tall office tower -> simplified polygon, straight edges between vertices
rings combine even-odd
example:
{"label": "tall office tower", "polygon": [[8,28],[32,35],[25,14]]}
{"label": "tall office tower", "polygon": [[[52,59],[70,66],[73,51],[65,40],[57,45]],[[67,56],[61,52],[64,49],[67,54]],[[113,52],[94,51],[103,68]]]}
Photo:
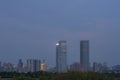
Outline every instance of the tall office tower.
{"label": "tall office tower", "polygon": [[27,63],[28,72],[35,72],[40,71],[40,67],[41,61],[39,60],[29,59],[28,58]]}
{"label": "tall office tower", "polygon": [[66,41],[59,41],[56,45],[56,72],[60,73],[64,73],[67,72],[67,45]]}
{"label": "tall office tower", "polygon": [[86,72],[90,71],[89,70],[89,40],[84,40],[80,41],[80,65],[81,67],[80,66],[81,71]]}
{"label": "tall office tower", "polygon": [[21,59],[19,59],[17,69],[17,71],[21,73],[22,71],[23,73],[23,63]]}

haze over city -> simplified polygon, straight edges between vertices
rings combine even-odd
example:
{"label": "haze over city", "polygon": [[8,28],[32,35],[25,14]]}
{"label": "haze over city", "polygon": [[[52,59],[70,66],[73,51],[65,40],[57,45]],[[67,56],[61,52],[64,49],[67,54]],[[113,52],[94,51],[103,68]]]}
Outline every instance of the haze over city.
{"label": "haze over city", "polygon": [[55,66],[56,53],[55,48],[56,50],[56,46],[55,44],[60,40],[66,40],[67,42],[67,46],[68,50],[67,54],[68,64],[70,64],[74,62],[79,62],[80,60],[80,40],[89,40],[90,42],[90,62],[106,62],[110,65],[119,64],[120,48],[119,50],[120,42],[119,44],[120,38],[119,36],[120,32],[120,4],[119,6],[120,1],[118,0],[64,0],[12,0],[0,0],[0,61],[5,62],[10,62],[17,63],[18,59],[22,59],[24,62],[28,59],[30,58],[37,59],[45,59],[47,63],[47,65],[51,67]]}

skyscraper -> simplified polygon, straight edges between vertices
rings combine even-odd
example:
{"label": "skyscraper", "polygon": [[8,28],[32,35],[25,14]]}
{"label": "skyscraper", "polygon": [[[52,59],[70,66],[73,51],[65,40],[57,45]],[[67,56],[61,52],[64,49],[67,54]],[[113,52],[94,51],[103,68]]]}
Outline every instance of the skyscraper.
{"label": "skyscraper", "polygon": [[80,42],[80,65],[81,67],[80,66],[81,71],[85,72],[89,71],[89,40],[83,40],[81,41]]}
{"label": "skyscraper", "polygon": [[59,73],[63,73],[67,72],[67,46],[66,41],[59,41],[56,45],[56,71]]}
{"label": "skyscraper", "polygon": [[17,69],[18,67],[18,72],[23,72],[23,63],[21,59],[19,59]]}

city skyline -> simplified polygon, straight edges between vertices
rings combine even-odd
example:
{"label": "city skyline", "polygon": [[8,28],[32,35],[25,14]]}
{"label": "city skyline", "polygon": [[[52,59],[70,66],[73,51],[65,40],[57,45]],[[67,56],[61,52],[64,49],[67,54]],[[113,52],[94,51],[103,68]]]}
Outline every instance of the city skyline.
{"label": "city skyline", "polygon": [[[59,41],[56,43],[56,65],[51,67],[49,67],[46,66],[50,66],[46,64],[49,64],[44,62],[46,62],[44,58],[41,63],[41,60],[35,59],[27,59],[27,63],[25,63],[21,60],[23,59],[19,59],[17,64],[13,63],[9,62],[11,61],[5,62],[1,62],[0,60],[0,69],[2,64],[2,68],[5,64],[6,67],[7,65],[11,67],[12,70],[13,67],[17,69],[14,69],[18,71],[18,72],[22,72],[23,70],[27,71],[25,70],[32,72],[41,71],[39,70],[44,71],[46,71],[47,69],[48,68],[48,70],[49,72],[49,69],[53,68],[57,69],[55,71],[59,73],[63,72],[63,73],[68,71],[68,67],[69,65],[69,69],[73,70],[74,72],[74,70],[77,71],[75,70],[86,72],[93,70],[94,71],[101,71],[102,68],[103,70],[103,71],[108,69],[108,70],[112,68],[110,67],[116,66],[118,65],[119,67],[119,64],[111,65],[112,66],[108,65],[109,64],[105,62],[101,62],[93,61],[95,62],[90,62],[90,47],[89,42],[91,41],[87,40],[80,40],[80,47],[79,45],[80,51],[80,58],[79,56],[80,61],[78,62],[74,62],[71,64],[66,63],[68,62],[67,59],[69,55],[69,53],[67,56],[67,41],[63,40]],[[100,67],[103,66],[103,68]],[[79,65],[79,69],[78,67]],[[24,68],[26,69],[23,69]],[[91,69],[92,68],[94,69]]]}
{"label": "city skyline", "polygon": [[[106,72],[110,73],[112,72],[119,73],[120,71],[120,64],[112,65],[113,66],[108,66],[107,63],[101,63],[95,62],[91,64],[93,65],[89,65],[89,67],[90,68],[86,68],[87,65],[88,67],[88,63],[86,66],[86,61],[84,64],[85,64],[82,69],[81,66],[83,64],[78,63],[80,62],[75,62],[69,65],[67,65],[67,69],[64,67],[62,68],[59,68],[59,71],[57,70],[58,68],[54,67],[56,66],[48,68],[46,62],[45,64],[45,60],[44,59],[41,63],[41,60],[33,59],[27,59],[26,63],[23,63],[21,58],[20,60],[19,58],[18,63],[16,66],[14,63],[7,62],[1,63],[0,61],[0,72],[16,72],[20,73],[35,72],[44,71],[48,72],[52,72],[55,73],[53,72],[63,73],[67,73],[69,71],[77,71],[88,72],[88,70],[94,72],[98,72],[102,73]],[[62,64],[60,63],[59,62],[60,67],[61,67],[63,66],[63,62]],[[85,59],[85,56],[84,57]]]}
{"label": "city skyline", "polygon": [[97,1],[93,0],[89,1],[83,0],[62,0],[58,1],[54,0],[34,0],[36,1],[30,0],[22,0],[18,1],[14,0],[0,0],[0,60],[1,62],[5,62],[9,61],[16,64],[18,59],[22,59],[24,63],[27,59],[31,58],[34,59],[44,59],[46,60],[49,67],[55,66],[55,58],[54,60],[55,54],[55,43],[60,40],[66,40],[68,44],[68,64],[70,64],[74,62],[79,62],[79,41],[82,40],[90,40],[91,45],[90,46],[90,59],[92,63],[95,61],[99,63],[100,62],[107,62],[109,66],[110,65],[120,64],[119,63],[120,49],[119,51],[120,42],[119,44],[120,39],[118,35],[120,34],[120,15],[119,17],[120,11],[119,12],[120,4],[119,6],[120,1],[118,0],[101,0]]}

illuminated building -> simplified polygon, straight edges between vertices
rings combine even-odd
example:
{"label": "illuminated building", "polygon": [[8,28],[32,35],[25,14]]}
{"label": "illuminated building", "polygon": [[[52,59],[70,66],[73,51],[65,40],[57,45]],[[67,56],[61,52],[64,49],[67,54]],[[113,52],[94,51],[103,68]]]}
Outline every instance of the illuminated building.
{"label": "illuminated building", "polygon": [[42,63],[41,66],[41,71],[46,71],[47,67],[45,63]]}
{"label": "illuminated building", "polygon": [[60,73],[64,73],[67,72],[67,46],[66,41],[59,41],[56,45],[56,72]]}
{"label": "illuminated building", "polygon": [[41,67],[41,71],[46,71],[47,70],[47,66],[45,62],[45,61],[44,59],[40,66]]}

